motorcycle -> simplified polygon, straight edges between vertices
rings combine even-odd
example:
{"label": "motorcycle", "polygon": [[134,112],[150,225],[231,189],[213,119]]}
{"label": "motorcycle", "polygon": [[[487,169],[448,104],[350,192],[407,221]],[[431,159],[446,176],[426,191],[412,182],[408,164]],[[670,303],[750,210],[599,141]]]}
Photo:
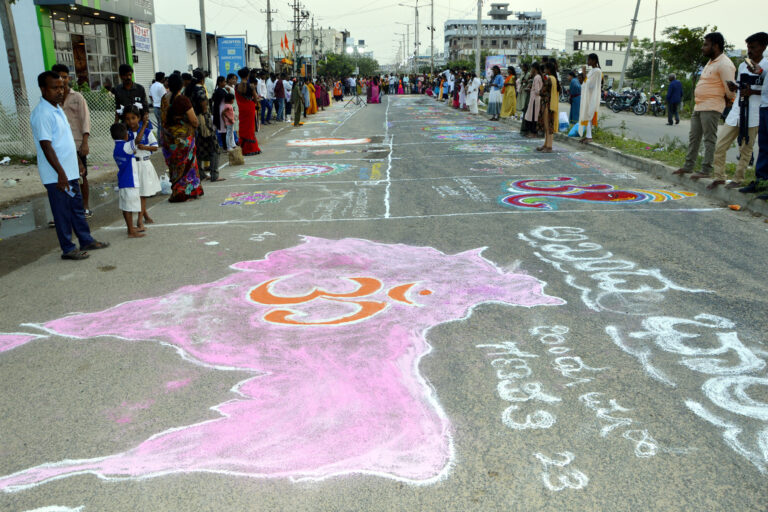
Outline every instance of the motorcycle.
{"label": "motorcycle", "polygon": [[614,112],[617,113],[627,110],[631,110],[637,116],[643,115],[648,111],[648,106],[645,94],[640,91],[631,91],[631,90],[621,95],[617,96],[615,100],[611,103],[609,108]]}
{"label": "motorcycle", "polygon": [[650,98],[649,103],[650,107],[649,108],[651,112],[654,116],[663,115],[666,113],[666,105],[662,102],[660,93],[652,94]]}
{"label": "motorcycle", "polygon": [[649,102],[650,107],[649,108],[654,116],[663,115],[666,113],[666,106],[662,100],[662,94],[664,86],[662,84],[662,90],[657,93],[651,95]]}

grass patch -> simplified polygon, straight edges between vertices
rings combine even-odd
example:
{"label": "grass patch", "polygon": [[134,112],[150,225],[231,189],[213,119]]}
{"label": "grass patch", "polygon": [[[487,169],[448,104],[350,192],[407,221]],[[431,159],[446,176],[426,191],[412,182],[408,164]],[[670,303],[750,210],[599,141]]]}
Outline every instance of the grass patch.
{"label": "grass patch", "polygon": [[[620,151],[624,153],[642,157],[658,161],[676,168],[681,168],[684,164],[688,147],[677,138],[672,139],[664,137],[654,144],[650,144],[642,141],[626,138],[606,130],[596,129],[593,132],[593,140],[600,144]],[[738,164],[729,161],[725,166],[726,175],[730,177],[734,175]],[[753,167],[748,167],[745,173],[745,182],[749,182],[755,179],[755,172]],[[697,158],[696,169],[700,169],[702,159],[701,155]]]}

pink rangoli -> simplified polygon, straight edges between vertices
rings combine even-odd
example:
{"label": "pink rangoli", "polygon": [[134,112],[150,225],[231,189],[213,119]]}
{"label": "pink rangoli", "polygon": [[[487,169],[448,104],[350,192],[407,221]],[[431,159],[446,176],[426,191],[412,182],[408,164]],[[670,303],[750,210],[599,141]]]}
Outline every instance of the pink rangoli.
{"label": "pink rangoli", "polygon": [[[176,472],[211,472],[258,477],[289,477],[293,479],[320,479],[342,474],[368,473],[414,482],[430,482],[446,474],[454,456],[449,423],[430,386],[419,373],[419,359],[431,350],[424,337],[427,330],[437,324],[466,317],[474,306],[488,301],[526,307],[563,304],[562,300],[543,294],[543,283],[528,275],[503,272],[481,256],[482,248],[449,256],[433,248],[379,243],[357,239],[331,240],[307,237],[301,245],[271,253],[265,259],[235,263],[232,274],[215,282],[186,286],[163,296],[124,303],[103,311],[68,316],[38,326],[48,335],[74,338],[115,337],[115,343],[154,341],[175,346],[186,358],[213,369],[251,371],[254,375],[236,385],[234,398],[215,407],[222,417],[157,433],[128,451],[97,458],[47,463],[0,478],[0,489],[9,492],[35,486],[48,480],[89,472],[105,479],[153,477]],[[0,336],[0,353],[30,342],[44,343],[37,334],[14,333]]]}

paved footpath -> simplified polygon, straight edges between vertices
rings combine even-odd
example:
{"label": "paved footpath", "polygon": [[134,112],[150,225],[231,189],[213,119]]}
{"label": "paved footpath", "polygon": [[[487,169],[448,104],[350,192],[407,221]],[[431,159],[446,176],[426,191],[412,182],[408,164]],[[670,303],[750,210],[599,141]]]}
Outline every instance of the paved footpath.
{"label": "paved footpath", "polygon": [[128,240],[117,222],[96,232],[113,246],[83,262],[62,262],[55,251],[0,278],[0,510],[165,511],[427,511],[764,510],[768,501],[768,297],[765,292],[766,224],[676,186],[563,147],[545,155],[505,126],[449,109],[426,97],[404,96],[359,109],[337,105],[298,128],[282,127],[244,167],[223,168],[224,182],[205,185],[205,198],[182,204],[157,203],[151,210],[156,222],[143,240]]}

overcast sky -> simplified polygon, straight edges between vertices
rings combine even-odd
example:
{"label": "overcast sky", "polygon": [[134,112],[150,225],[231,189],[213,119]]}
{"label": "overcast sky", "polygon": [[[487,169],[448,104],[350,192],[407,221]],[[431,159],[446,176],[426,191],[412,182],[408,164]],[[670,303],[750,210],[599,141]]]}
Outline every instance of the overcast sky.
{"label": "overcast sky", "polygon": [[[353,38],[365,40],[368,50],[372,50],[380,63],[393,63],[403,34],[407,29],[413,46],[413,25],[407,27],[396,23],[414,23],[414,9],[397,5],[401,3],[413,5],[416,0],[385,0],[375,3],[347,0],[304,0],[306,9],[315,15],[315,25],[350,31]],[[703,0],[659,0],[657,34],[661,34],[663,28],[672,25],[700,26],[717,24],[727,41],[737,48],[745,48],[744,37],[758,31],[768,31],[768,9],[766,0]],[[564,48],[565,30],[569,28],[582,29],[585,33],[628,34],[636,2],[631,0],[531,0],[524,2],[510,2],[509,10],[541,10],[547,22],[547,48]],[[207,31],[222,34],[242,34],[248,31],[249,41],[260,45],[266,53],[266,17],[261,11],[266,9],[266,0],[205,0]],[[155,0],[156,23],[183,24],[190,28],[201,28],[196,0]],[[448,19],[474,19],[476,15],[476,0],[435,0],[434,10],[435,26],[435,53],[443,51],[443,23]],[[639,38],[652,36],[655,0],[641,0],[636,34]],[[429,39],[430,9],[427,0],[420,0],[419,35],[422,55],[429,55]],[[271,8],[278,11],[273,18],[273,30],[289,29],[292,11],[288,0],[271,0]],[[483,18],[490,8],[490,1],[483,2]],[[279,52],[279,40],[275,44]]]}

